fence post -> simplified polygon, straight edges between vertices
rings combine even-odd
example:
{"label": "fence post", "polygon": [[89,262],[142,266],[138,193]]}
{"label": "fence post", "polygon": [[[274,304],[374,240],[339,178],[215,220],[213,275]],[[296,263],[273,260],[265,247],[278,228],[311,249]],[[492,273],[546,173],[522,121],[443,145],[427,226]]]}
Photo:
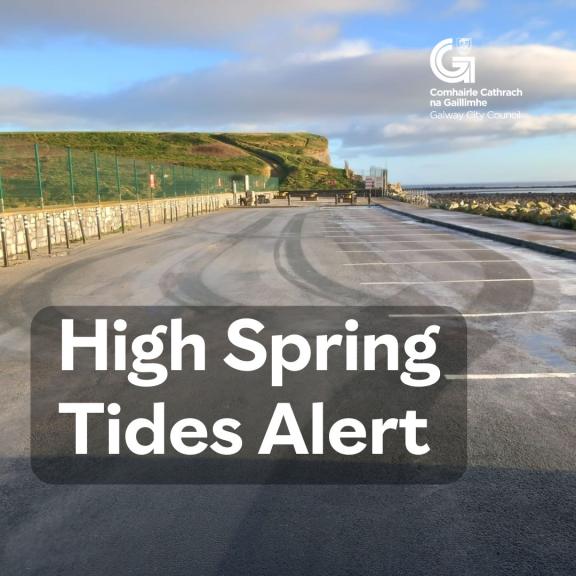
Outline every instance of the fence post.
{"label": "fence post", "polygon": [[173,196],[175,197],[177,196],[176,191],[176,174],[175,165],[172,165],[172,186]]}
{"label": "fence post", "polygon": [[99,170],[98,155],[96,151],[94,151],[93,156],[94,160],[95,180],[96,185],[97,201],[100,206],[101,201],[100,190],[100,181]]}
{"label": "fence post", "polygon": [[8,256],[7,247],[6,232],[5,219],[2,217],[0,217],[0,231],[2,246],[4,266],[8,267],[9,263],[8,262]]}
{"label": "fence post", "polygon": [[24,214],[23,219],[26,245],[28,260],[32,259],[31,249],[31,245],[29,229],[29,223],[28,216]]}
{"label": "fence post", "polygon": [[122,198],[121,185],[120,177],[119,164],[118,157],[116,154],[115,159],[115,172],[116,182],[117,192],[119,197],[119,201],[122,202]]}
{"label": "fence post", "polygon": [[4,191],[1,173],[0,176],[0,211],[3,213],[5,210],[4,195]]}
{"label": "fence post", "polygon": [[75,205],[75,190],[74,181],[73,162],[72,151],[71,147],[67,147],[67,153],[69,182],[69,186],[71,198],[71,202],[74,207]]}
{"label": "fence post", "polygon": [[97,231],[98,239],[100,240],[102,237],[101,229],[100,212],[100,207],[97,207],[96,210],[96,215]]}
{"label": "fence post", "polygon": [[83,244],[86,244],[86,240],[81,212],[78,208],[77,212],[77,216],[79,224],[82,240]]}
{"label": "fence post", "polygon": [[188,218],[190,215],[189,211],[188,192],[188,182],[186,176],[186,168],[183,166],[181,166],[181,175],[182,183],[184,191],[184,195],[186,204],[186,212]]}
{"label": "fence post", "polygon": [[136,161],[134,158],[133,163],[133,182],[137,200],[139,201],[139,190],[137,174],[137,168]]}
{"label": "fence post", "polygon": [[51,228],[52,228],[50,220],[50,215],[49,213],[45,213],[46,222],[47,236],[47,240],[48,254],[51,255],[52,253],[52,241],[51,234],[52,236]]}
{"label": "fence post", "polygon": [[40,158],[39,151],[39,144],[35,142],[34,147],[35,160],[36,168],[37,182],[41,208],[42,210],[44,207],[44,195],[42,179]]}
{"label": "fence post", "polygon": [[124,235],[125,231],[125,225],[124,208],[122,204],[120,204],[120,208],[121,226],[122,232]]}
{"label": "fence post", "polygon": [[177,196],[176,191],[176,166],[172,164],[172,184],[174,200],[174,204],[175,218],[177,222],[178,220],[178,205],[176,200]]}
{"label": "fence post", "polygon": [[68,228],[68,224],[66,216],[66,212],[62,212],[61,215],[63,223],[65,234],[65,240],[67,249],[71,248],[70,247],[70,237]]}

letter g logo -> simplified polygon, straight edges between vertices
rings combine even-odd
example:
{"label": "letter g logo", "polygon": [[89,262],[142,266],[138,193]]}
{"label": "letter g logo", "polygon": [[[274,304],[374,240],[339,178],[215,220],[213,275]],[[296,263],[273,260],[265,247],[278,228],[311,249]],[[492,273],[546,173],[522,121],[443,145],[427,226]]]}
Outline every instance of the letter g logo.
{"label": "letter g logo", "polygon": [[[430,65],[433,72],[436,77],[444,82],[453,84],[462,82],[468,84],[475,83],[475,57],[471,56],[453,56],[451,60],[451,68],[447,68],[444,63],[445,56],[454,49],[454,42],[452,38],[447,38],[435,45],[430,55]],[[458,44],[459,48],[458,51],[465,54],[470,48],[471,44],[470,39],[460,38]]]}

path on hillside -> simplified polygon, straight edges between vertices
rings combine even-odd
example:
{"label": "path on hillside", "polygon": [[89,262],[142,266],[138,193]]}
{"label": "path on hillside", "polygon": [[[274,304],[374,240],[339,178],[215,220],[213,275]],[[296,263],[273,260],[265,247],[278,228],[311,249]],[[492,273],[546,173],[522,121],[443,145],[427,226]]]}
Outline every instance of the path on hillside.
{"label": "path on hillside", "polygon": [[[576,368],[576,263],[396,217],[377,208],[229,209],[141,234],[109,237],[54,260],[42,259],[0,271],[2,368],[0,379],[1,460],[0,569],[1,576],[81,574],[90,575],[115,574],[129,567],[132,574],[219,575],[259,574],[325,576],[401,574],[426,575],[573,574],[576,563],[576,406]],[[438,486],[48,486],[35,479],[29,466],[29,324],[36,311],[47,305],[204,305],[255,304],[265,305],[320,304],[450,305],[469,315],[469,374],[487,376],[469,381],[469,470],[459,482]]]}
{"label": "path on hillside", "polygon": [[283,165],[275,159],[271,153],[267,153],[265,150],[261,150],[254,146],[244,146],[226,137],[226,135],[212,134],[212,138],[233,147],[248,153],[260,159],[270,167],[270,176],[277,177],[281,179],[285,177],[287,172]]}

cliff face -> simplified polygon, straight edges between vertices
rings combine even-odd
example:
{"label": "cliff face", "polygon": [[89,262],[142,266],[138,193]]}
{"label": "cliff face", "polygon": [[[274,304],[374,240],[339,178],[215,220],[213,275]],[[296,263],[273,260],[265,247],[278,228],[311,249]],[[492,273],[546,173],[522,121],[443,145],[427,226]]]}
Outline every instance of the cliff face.
{"label": "cliff face", "polygon": [[326,146],[324,150],[312,151],[307,151],[309,152],[304,151],[304,155],[316,160],[325,164],[331,165],[331,159],[328,145],[328,141],[326,141]]}

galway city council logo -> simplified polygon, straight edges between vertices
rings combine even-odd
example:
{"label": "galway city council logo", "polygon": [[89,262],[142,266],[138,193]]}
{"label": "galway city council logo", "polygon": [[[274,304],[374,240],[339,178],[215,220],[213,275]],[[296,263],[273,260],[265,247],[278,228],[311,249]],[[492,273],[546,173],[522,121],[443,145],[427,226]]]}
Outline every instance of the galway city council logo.
{"label": "galway city council logo", "polygon": [[[435,45],[430,55],[430,65],[433,72],[436,77],[444,82],[453,84],[458,83],[470,84],[475,83],[475,57],[468,55],[471,49],[471,38],[459,38],[455,47],[453,38],[447,38]],[[446,55],[455,49],[457,54],[451,57],[451,64],[448,68],[444,62]]]}

